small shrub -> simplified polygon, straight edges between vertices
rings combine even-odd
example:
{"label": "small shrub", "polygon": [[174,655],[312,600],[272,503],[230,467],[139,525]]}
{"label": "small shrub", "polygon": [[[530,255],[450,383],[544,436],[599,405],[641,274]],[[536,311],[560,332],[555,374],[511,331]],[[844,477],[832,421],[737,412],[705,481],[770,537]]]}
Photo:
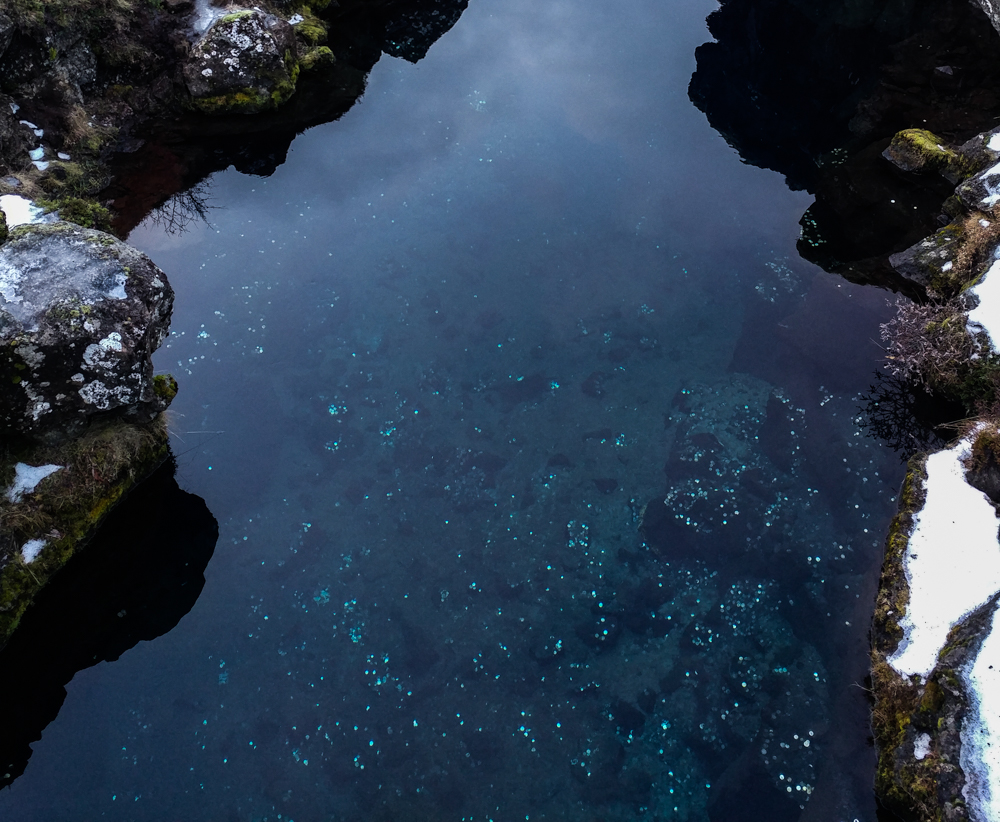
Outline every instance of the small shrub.
{"label": "small shrub", "polygon": [[881,337],[886,344],[887,368],[893,376],[934,390],[955,393],[971,364],[987,355],[986,347],[968,332],[965,300],[959,297],[942,302],[922,304],[903,299],[897,300],[897,316],[881,326]]}

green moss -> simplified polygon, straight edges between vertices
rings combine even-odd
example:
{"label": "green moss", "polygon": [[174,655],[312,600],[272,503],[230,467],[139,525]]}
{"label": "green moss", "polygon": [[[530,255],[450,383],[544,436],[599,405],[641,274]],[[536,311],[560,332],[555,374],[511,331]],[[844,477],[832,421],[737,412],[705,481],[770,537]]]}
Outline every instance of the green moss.
{"label": "green moss", "polygon": [[72,151],[83,151],[96,156],[107,145],[117,139],[118,131],[117,127],[104,127],[88,126],[84,133],[71,145]]}
{"label": "green moss", "polygon": [[303,18],[301,22],[295,24],[294,29],[296,36],[302,39],[307,46],[318,46],[326,43],[328,39],[328,32],[327,25],[317,17],[307,14],[302,14]]}
{"label": "green moss", "polygon": [[927,130],[919,129],[908,129],[899,132],[894,136],[886,152],[886,156],[901,169],[908,171],[936,171],[952,182],[956,183],[971,175],[975,169],[972,163],[960,154],[947,146],[943,140]]}
{"label": "green moss", "polygon": [[932,680],[927,683],[919,704],[919,709],[922,714],[937,716],[943,706],[945,697],[944,691],[936,681]]}
{"label": "green moss", "polygon": [[89,304],[82,301],[77,296],[51,306],[46,313],[46,316],[58,322],[67,324],[71,327],[78,327],[92,313],[93,307]]}
{"label": "green moss", "polygon": [[5,215],[1,210],[0,213],[0,244],[4,243],[7,240],[9,233]]}
{"label": "green moss", "polygon": [[36,203],[49,211],[58,211],[60,219],[85,227],[106,231],[111,230],[111,215],[108,209],[94,201],[76,197],[64,197],[51,200],[40,199]]}
{"label": "green moss", "polygon": [[[166,458],[168,451],[167,431],[161,418],[146,425],[136,425],[119,421],[93,424],[83,436],[58,446],[8,446],[1,462],[0,475],[10,480],[15,462],[23,461],[33,464],[57,464],[65,467],[42,481],[32,493],[13,503],[0,496],[0,531],[5,537],[7,560],[0,571],[0,647],[7,640],[35,595],[86,541],[114,505],[141,479],[147,475]],[[23,561],[18,549],[31,539],[45,539],[47,543],[41,554],[29,565]]]}
{"label": "green moss", "polygon": [[301,70],[307,72],[319,68],[335,65],[336,59],[331,49],[325,46],[320,46],[308,50],[300,59],[299,63]]}
{"label": "green moss", "polygon": [[8,240],[12,242],[30,234],[39,233],[49,235],[78,232],[80,227],[68,222],[60,221],[59,222],[44,224],[29,224],[18,226],[10,231]]}
{"label": "green moss", "polygon": [[176,396],[178,389],[178,385],[176,379],[171,375],[156,375],[153,380],[153,389],[156,396],[164,400],[169,404]]}
{"label": "green moss", "polygon": [[223,16],[219,19],[219,23],[231,23],[250,16],[254,14],[254,10],[240,10]]}
{"label": "green moss", "polygon": [[272,91],[253,88],[247,88],[228,94],[194,99],[191,103],[197,110],[209,115],[228,114],[255,114],[276,109],[285,103],[294,94],[300,71],[299,63],[290,51],[286,51],[285,56],[286,77],[277,80]]}

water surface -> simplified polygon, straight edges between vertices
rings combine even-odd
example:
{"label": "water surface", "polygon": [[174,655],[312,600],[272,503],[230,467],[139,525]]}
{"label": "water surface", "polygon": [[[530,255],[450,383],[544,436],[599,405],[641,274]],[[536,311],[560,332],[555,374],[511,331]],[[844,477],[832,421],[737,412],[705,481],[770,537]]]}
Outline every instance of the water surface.
{"label": "water surface", "polygon": [[862,435],[854,415],[881,353],[872,342],[890,311],[885,294],[844,283],[797,258],[798,217],[811,201],[772,173],[745,166],[688,102],[686,90],[711,3],[478,1],[417,66],[386,58],[373,71],[365,98],[341,120],[301,135],[283,166],[267,179],[224,172],[210,179],[210,220],[173,235],[151,219],[130,237],[168,273],[178,295],[171,335],[156,361],[182,384],[170,416],[181,487],[205,498],[222,531],[201,598],[173,632],[75,676],[59,718],[47,728],[23,777],[0,796],[0,817],[13,820],[83,818],[256,820],[769,819],[874,820],[865,698],[866,634],[884,534],[901,470],[896,458]]}

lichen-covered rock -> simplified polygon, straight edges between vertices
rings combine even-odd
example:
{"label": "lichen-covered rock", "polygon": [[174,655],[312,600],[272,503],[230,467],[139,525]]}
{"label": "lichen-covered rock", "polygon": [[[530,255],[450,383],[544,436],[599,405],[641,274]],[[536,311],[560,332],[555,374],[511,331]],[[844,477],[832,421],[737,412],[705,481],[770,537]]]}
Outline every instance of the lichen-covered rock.
{"label": "lichen-covered rock", "polygon": [[919,285],[943,292],[948,290],[954,276],[955,262],[965,234],[961,223],[952,223],[901,252],[890,255],[889,262],[893,269],[902,276]]}
{"label": "lichen-covered rock", "polygon": [[194,46],[183,68],[184,79],[196,109],[209,114],[238,113],[253,114],[277,108],[294,93],[299,70],[294,29],[287,21],[253,8],[229,13],[217,19]]}
{"label": "lichen-covered rock", "polygon": [[80,428],[91,416],[113,412],[136,420],[148,419],[167,406],[162,392],[155,391],[151,356],[167,334],[174,295],[165,276],[146,256],[105,233],[62,222],[16,228],[0,250],[0,389],[0,431],[17,432],[33,438],[59,437]]}

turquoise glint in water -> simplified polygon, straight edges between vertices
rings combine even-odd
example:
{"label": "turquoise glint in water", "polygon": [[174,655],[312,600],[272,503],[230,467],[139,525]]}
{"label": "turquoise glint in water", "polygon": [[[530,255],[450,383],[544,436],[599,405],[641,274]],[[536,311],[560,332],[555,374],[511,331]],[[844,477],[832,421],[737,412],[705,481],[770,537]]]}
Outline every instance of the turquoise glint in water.
{"label": "turquoise glint in water", "polygon": [[171,236],[150,220],[130,238],[167,271],[178,294],[172,333],[156,362],[181,381],[171,418],[181,486],[204,497],[223,528],[203,596],[174,632],[78,676],[25,774],[0,801],[4,819],[37,819],[68,802],[92,818],[159,819],[166,805],[177,816],[222,819],[798,819],[808,807],[825,819],[874,819],[863,679],[870,603],[900,466],[857,428],[855,405],[880,357],[871,341],[887,312],[885,297],[819,272],[794,256],[798,217],[809,202],[772,174],[744,166],[687,101],[685,90],[711,4],[533,4],[477,3],[417,67],[383,59],[362,102],[342,119],[299,137],[285,164],[268,180],[221,173],[210,182],[211,220]]}

